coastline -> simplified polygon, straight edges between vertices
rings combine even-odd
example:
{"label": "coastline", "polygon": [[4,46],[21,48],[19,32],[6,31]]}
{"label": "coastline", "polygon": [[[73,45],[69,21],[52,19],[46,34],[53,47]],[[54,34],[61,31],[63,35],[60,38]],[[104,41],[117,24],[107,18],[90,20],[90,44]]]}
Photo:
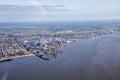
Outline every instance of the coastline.
{"label": "coastline", "polygon": [[[32,54],[25,54],[27,55],[15,56],[2,58],[0,60],[0,64],[1,62],[12,61],[10,60],[15,59],[25,57],[36,56],[45,55],[43,54],[38,54],[40,55]],[[60,46],[59,49],[61,48]]]}
{"label": "coastline", "polygon": [[27,54],[27,55],[15,56],[14,57],[2,58],[1,57],[0,62],[8,61],[14,59],[25,57],[36,56],[35,54]]}

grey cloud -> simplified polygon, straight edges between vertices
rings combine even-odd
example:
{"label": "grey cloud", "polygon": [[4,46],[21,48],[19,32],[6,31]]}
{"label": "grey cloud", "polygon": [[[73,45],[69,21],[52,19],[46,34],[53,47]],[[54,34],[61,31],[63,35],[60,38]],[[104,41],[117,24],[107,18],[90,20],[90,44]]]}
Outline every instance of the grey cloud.
{"label": "grey cloud", "polygon": [[3,12],[36,12],[41,10],[35,6],[25,6],[11,5],[0,5],[0,13]]}
{"label": "grey cloud", "polygon": [[13,5],[0,5],[0,14],[4,13],[2,14],[7,13],[20,13],[18,14],[23,13],[29,13],[29,14],[33,13],[37,13],[40,12],[38,13],[43,12],[43,10],[47,12],[51,12],[62,11],[67,11],[69,10],[64,8],[65,5],[61,5],[51,6],[46,6],[36,5],[38,6],[35,5],[27,6]]}
{"label": "grey cloud", "polygon": [[52,6],[48,5],[50,6],[44,6],[47,11],[54,12],[65,11],[69,11],[71,9],[67,9],[66,6],[67,5],[50,5]]}
{"label": "grey cloud", "polygon": [[50,8],[46,8],[47,11],[52,12],[61,12],[64,11],[62,12],[69,11],[69,9],[60,9]]}
{"label": "grey cloud", "polygon": [[66,7],[66,5],[46,5],[43,7],[50,7],[48,8],[55,7]]}

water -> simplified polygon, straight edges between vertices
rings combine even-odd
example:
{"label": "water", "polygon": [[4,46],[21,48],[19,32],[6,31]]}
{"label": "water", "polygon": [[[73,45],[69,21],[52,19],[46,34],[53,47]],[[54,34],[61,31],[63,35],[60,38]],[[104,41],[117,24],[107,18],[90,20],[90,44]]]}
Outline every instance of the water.
{"label": "water", "polygon": [[17,59],[14,60],[10,62],[0,63],[0,79],[3,80],[120,80],[120,38],[119,40],[120,33],[114,33],[116,34],[106,35],[93,40],[89,39],[78,40],[77,42],[64,48],[61,48],[61,51],[63,51],[63,53],[59,53],[56,59],[54,57],[50,56],[50,60],[45,60],[41,59],[38,57],[28,57]]}

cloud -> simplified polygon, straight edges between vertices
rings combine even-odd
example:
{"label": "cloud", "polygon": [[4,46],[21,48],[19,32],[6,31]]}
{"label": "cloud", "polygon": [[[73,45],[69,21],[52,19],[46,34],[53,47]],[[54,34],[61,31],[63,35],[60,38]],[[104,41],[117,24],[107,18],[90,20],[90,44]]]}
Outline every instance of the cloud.
{"label": "cloud", "polygon": [[[70,9],[66,9],[65,5],[39,5],[41,4],[31,5],[23,5],[25,6],[21,5],[8,5],[2,4],[4,5],[0,5],[0,22],[2,21],[6,22],[7,20],[8,22],[11,21],[9,22],[14,21],[30,21],[34,20],[32,21],[36,20],[34,21],[45,20],[52,20],[50,19],[54,20],[58,18],[58,16],[61,20],[61,18],[65,18],[61,16],[61,13],[68,11]],[[35,2],[33,3],[35,4]]]}
{"label": "cloud", "polygon": [[40,3],[40,2],[36,0],[32,0],[31,3],[31,4],[36,5],[38,9],[42,10],[42,12],[46,12],[46,11],[45,7],[41,4]]}
{"label": "cloud", "polygon": [[46,5],[44,6],[47,11],[54,12],[65,12],[70,10],[71,9],[67,9],[66,6],[67,5]]}
{"label": "cloud", "polygon": [[0,0],[0,4],[13,5],[39,5],[40,4],[39,1],[35,0]]}
{"label": "cloud", "polygon": [[66,7],[66,5],[46,5],[43,7]]}
{"label": "cloud", "polygon": [[51,8],[46,8],[47,11],[52,12],[65,12],[69,11],[69,9],[65,9],[59,8],[61,9]]}
{"label": "cloud", "polygon": [[31,14],[35,14],[33,13],[37,14],[35,13],[40,14],[44,14],[45,15],[50,13],[48,12],[52,13],[51,12],[55,13],[53,12],[64,12],[69,10],[70,9],[66,9],[66,5],[45,5],[41,4],[38,0],[28,0],[30,1],[26,0],[13,0],[9,1],[5,0],[2,0],[0,3],[0,14],[16,14],[14,13],[19,14],[28,14],[26,13]]}
{"label": "cloud", "polygon": [[0,5],[0,14],[49,14],[49,12],[54,12],[52,13],[57,12],[64,12],[70,10],[65,8],[66,7],[62,7],[65,5],[48,6],[38,5],[39,4],[35,5],[29,5],[25,6],[17,5]]}
{"label": "cloud", "polygon": [[42,6],[26,6],[12,5],[0,5],[0,13],[5,13],[5,12],[9,14],[10,13],[23,13],[28,12],[29,13],[30,12],[32,13],[35,12],[33,13],[38,12],[42,12],[43,11],[41,7]]}

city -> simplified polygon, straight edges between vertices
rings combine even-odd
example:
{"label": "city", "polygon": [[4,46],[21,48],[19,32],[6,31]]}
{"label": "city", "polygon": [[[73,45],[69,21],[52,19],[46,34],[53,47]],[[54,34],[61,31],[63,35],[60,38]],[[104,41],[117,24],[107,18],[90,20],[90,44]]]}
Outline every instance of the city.
{"label": "city", "polygon": [[[60,51],[56,50],[67,45],[69,45],[75,42],[75,39],[94,39],[102,35],[111,34],[115,32],[119,32],[119,24],[114,28],[108,27],[113,25],[115,24],[109,24],[109,26],[108,25],[105,27],[106,29],[103,28],[99,29],[95,28],[97,27],[96,25],[94,29],[90,30],[92,29],[89,30],[89,26],[85,29],[87,30],[77,30],[80,28],[72,29],[64,29],[64,27],[61,31],[60,29],[55,31],[53,30],[57,29],[57,27],[53,29],[46,28],[44,31],[39,28],[35,28],[31,29],[31,27],[27,28],[23,27],[18,29],[17,27],[11,28],[9,28],[6,26],[1,27],[1,31],[0,38],[1,36],[0,45],[0,62],[2,62],[12,60],[12,58],[19,58],[20,56],[24,57],[25,56],[42,56],[46,54],[58,55],[56,54]],[[8,30],[8,32],[4,32],[7,30]],[[14,25],[10,26],[12,27]]]}

